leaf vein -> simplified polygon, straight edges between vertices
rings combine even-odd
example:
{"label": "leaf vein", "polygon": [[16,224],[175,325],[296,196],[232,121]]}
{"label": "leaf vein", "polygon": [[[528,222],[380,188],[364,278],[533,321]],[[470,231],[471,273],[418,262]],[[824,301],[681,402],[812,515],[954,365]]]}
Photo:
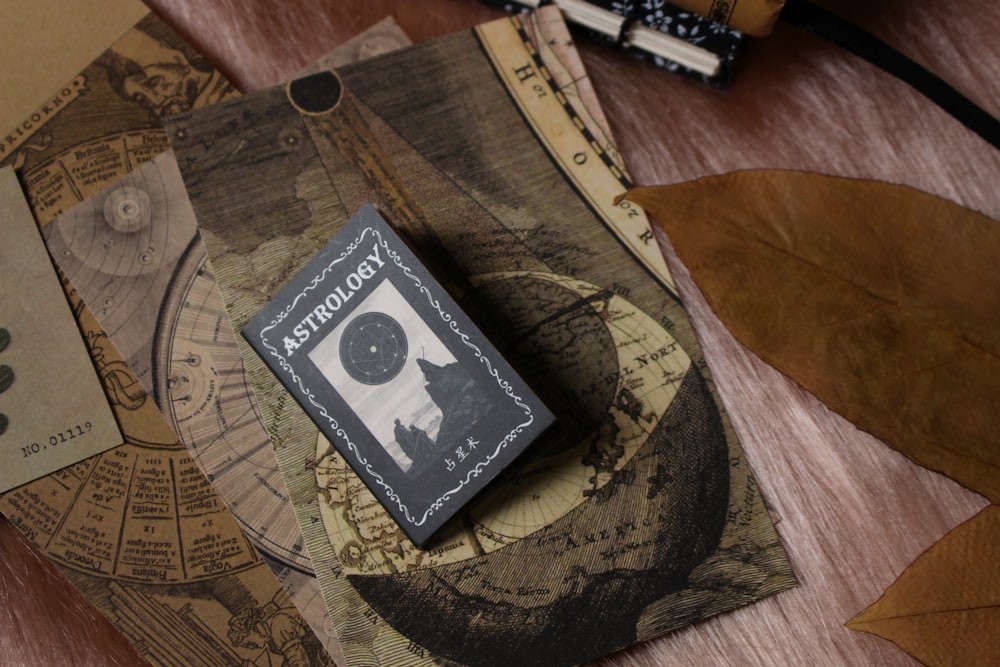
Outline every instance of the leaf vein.
{"label": "leaf vein", "polygon": [[877,617],[869,619],[853,620],[848,625],[855,625],[872,624],[879,622],[910,619],[947,614],[964,613],[979,611],[1000,610],[1000,603],[995,603],[956,608],[952,609],[929,610],[903,614],[897,614]]}
{"label": "leaf vein", "polygon": [[991,350],[968,338],[963,332],[952,330],[928,318],[919,310],[915,310],[874,291],[843,275],[829,269],[824,265],[760,237],[755,237],[748,234],[746,238],[753,243],[758,243],[776,252],[808,266],[822,274],[847,285],[883,304],[900,310],[927,325],[954,337],[962,342],[992,358],[1000,360],[1000,354]]}

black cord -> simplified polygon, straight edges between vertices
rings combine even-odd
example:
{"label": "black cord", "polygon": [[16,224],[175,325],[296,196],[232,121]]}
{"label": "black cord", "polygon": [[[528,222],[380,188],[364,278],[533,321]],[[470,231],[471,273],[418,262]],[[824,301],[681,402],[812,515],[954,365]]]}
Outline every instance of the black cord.
{"label": "black cord", "polygon": [[1000,122],[941,78],[866,31],[842,18],[805,0],[789,0],[783,8],[780,18],[790,24],[822,37],[843,48],[905,82],[929,99],[996,148],[1000,148]]}

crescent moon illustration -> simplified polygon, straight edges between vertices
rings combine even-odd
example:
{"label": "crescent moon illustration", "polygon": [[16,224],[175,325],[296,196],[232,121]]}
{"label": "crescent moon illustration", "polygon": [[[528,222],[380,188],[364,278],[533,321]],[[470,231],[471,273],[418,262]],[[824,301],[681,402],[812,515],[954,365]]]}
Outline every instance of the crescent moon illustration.
{"label": "crescent moon illustration", "polygon": [[[508,664],[547,664],[556,657],[548,639],[556,628],[570,623],[580,626],[580,658],[627,643],[644,606],[683,585],[688,573],[717,546],[727,507],[728,449],[721,421],[690,419],[692,409],[709,415],[712,399],[698,370],[667,330],[624,297],[586,281],[550,273],[525,271],[484,274],[472,280],[488,312],[500,312],[508,348],[498,341],[503,352],[555,413],[564,428],[528,463],[515,470],[468,511],[466,523],[450,528],[420,551],[387,528],[368,507],[375,502],[321,437],[317,449],[317,483],[324,526],[333,545],[356,544],[351,559],[342,559],[345,575],[359,595],[388,622],[380,631],[405,635],[409,640],[458,662],[490,655]],[[615,599],[615,610],[600,610],[602,599]],[[565,644],[556,653],[566,661]],[[543,561],[547,567],[526,567]]]}

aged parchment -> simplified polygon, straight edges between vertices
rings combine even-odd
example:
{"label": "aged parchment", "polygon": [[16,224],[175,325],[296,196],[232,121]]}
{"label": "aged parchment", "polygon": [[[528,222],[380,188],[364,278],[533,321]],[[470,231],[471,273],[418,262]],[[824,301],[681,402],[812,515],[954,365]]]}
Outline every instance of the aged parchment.
{"label": "aged parchment", "polygon": [[[120,60],[114,53],[131,54],[130,60],[178,62],[185,58],[196,72],[207,67],[191,49],[152,16],[135,28],[144,35],[123,40],[73,80],[87,96],[68,98],[55,107],[24,137],[6,159],[19,165],[53,256],[87,302],[95,304],[95,314],[186,445],[291,596],[298,608],[331,653],[337,655],[336,641],[266,433],[260,423],[231,330],[176,167],[168,168],[154,157],[168,148],[158,115],[145,98],[129,99],[112,81],[111,67]],[[320,59],[324,64],[342,63],[409,42],[393,21],[387,19]],[[222,94],[192,98],[196,106],[237,94],[228,88]],[[155,63],[147,71],[154,77]]]}
{"label": "aged parchment", "polygon": [[33,125],[31,115],[51,94],[71,79],[111,44],[134,26],[150,9],[140,0],[78,0],[70,7],[62,0],[36,0],[32,2],[6,2],[0,29],[0,53],[8,65],[3,72],[4,94],[0,100],[0,132],[6,132],[1,141],[8,142],[12,130],[31,131],[24,124]]}
{"label": "aged parchment", "polygon": [[42,225],[96,193],[168,148],[161,117],[234,97],[237,91],[196,52],[165,24],[150,13],[115,42],[93,62],[55,92],[22,123],[8,133],[0,148],[0,164],[13,166],[19,174],[36,219]]}
{"label": "aged parchment", "polygon": [[237,91],[197,53],[156,17],[150,14],[98,56],[96,60],[51,95],[26,121],[7,133],[9,139],[0,144],[0,161],[17,169],[37,221],[44,225],[61,213],[117,181],[121,177],[168,148],[162,129],[162,116],[210,104],[237,95]]}
{"label": "aged parchment", "polygon": [[[159,116],[234,96],[236,91],[180,38],[155,17],[148,15],[10,133],[1,150],[4,163],[15,166],[56,259],[99,312],[101,338],[109,336],[126,351],[121,360],[107,367],[105,382],[112,382],[128,404],[158,402],[188,444],[242,440],[257,421],[245,398],[249,391],[238,356],[232,354],[232,334],[220,305],[212,310],[211,298],[200,300],[195,321],[178,314],[203,296],[205,280],[212,281],[181,183],[160,176],[150,161],[168,147]],[[251,446],[239,460],[256,469],[241,486],[245,495],[225,502],[241,510],[242,525],[299,604],[310,611],[308,621],[332,652],[337,650],[314,582],[297,529],[267,533],[268,525],[284,527],[294,522],[280,520],[282,487],[265,433],[257,454]],[[45,496],[18,497],[17,492],[8,496],[4,512],[62,565],[91,564],[111,580],[129,576],[104,561],[112,555],[103,544],[113,534],[104,530],[101,539],[86,522],[82,496],[49,506]],[[187,495],[198,466],[182,448],[173,456],[144,457],[143,474],[162,480],[158,493]],[[170,662],[172,639],[154,638],[171,630],[166,626],[126,635],[149,646],[151,660]],[[210,544],[213,524],[232,520],[232,513],[207,484],[196,489],[211,509],[227,519],[209,518],[202,527]],[[45,520],[76,534],[74,558],[65,557]],[[280,618],[301,624],[301,617],[281,591],[270,592],[282,610]],[[134,559],[153,562],[145,576],[155,580],[163,564],[143,553]],[[199,540],[189,520],[182,534],[186,545]],[[127,498],[112,512],[97,512],[95,517],[133,511]],[[107,600],[96,594],[90,598],[109,616]],[[129,622],[127,613],[117,613],[119,629]],[[283,554],[298,558],[303,564],[296,570]],[[266,568],[253,576],[274,582]],[[238,529],[225,540],[246,540]],[[212,598],[199,587],[187,594]],[[69,217],[49,225],[65,209]],[[129,171],[147,164],[151,173]],[[92,482],[81,478],[79,494]],[[116,528],[127,533],[133,529],[120,522]],[[223,572],[233,564],[219,560]],[[247,558],[260,560],[253,548]]]}
{"label": "aged parchment", "polygon": [[543,11],[529,32],[519,20],[503,21],[340,70],[346,93],[330,75],[311,104],[293,103],[281,87],[171,119],[167,129],[234,325],[241,327],[364,202],[374,202],[457,295],[561,419],[559,436],[495,487],[487,497],[423,551],[414,548],[247,346],[242,351],[348,664],[562,664],[581,661],[773,593],[795,583],[761,498],[712,386],[680,303],[609,231],[640,214],[612,203],[628,180],[552,79],[531,34],[559,40],[555,15]]}
{"label": "aged parchment", "polygon": [[101,380],[102,390],[124,435],[125,443],[0,495],[0,511],[42,549],[59,568],[152,663],[164,665],[205,664],[219,665],[332,664],[327,654],[263,560],[91,312],[68,283],[63,282],[68,299]]}

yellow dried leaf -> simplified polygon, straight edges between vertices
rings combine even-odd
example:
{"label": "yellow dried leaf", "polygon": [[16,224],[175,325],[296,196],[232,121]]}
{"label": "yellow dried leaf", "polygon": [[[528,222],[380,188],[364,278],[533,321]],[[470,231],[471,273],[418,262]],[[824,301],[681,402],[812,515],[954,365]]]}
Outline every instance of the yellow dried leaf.
{"label": "yellow dried leaf", "polygon": [[878,601],[849,622],[847,627],[875,634],[890,640],[927,665],[966,667],[982,665],[1000,665],[1000,508],[993,504],[943,538],[912,563]]}
{"label": "yellow dried leaf", "polygon": [[942,472],[1000,503],[1000,223],[935,196],[903,186],[790,171],[749,170],[676,185],[633,189],[625,198],[642,206],[661,224],[717,315],[742,343],[822,399],[829,407],[926,467]]}

